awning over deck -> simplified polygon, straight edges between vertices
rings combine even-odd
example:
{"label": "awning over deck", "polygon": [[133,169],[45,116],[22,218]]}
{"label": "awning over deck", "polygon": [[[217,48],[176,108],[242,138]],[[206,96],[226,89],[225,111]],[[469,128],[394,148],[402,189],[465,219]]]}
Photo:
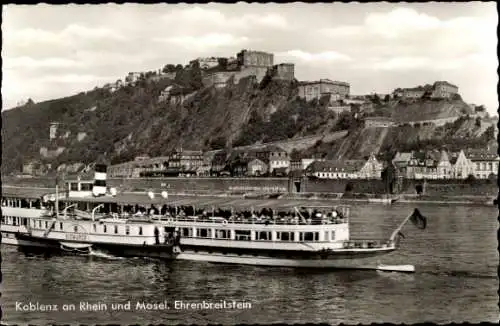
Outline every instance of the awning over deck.
{"label": "awning over deck", "polygon": [[[295,207],[333,207],[339,204],[326,200],[290,199],[246,199],[239,197],[194,196],[178,195],[169,195],[167,199],[163,198],[160,194],[156,193],[152,200],[146,193],[120,193],[115,196],[87,197],[63,197],[65,192],[60,192],[60,202],[67,202],[111,203],[121,205],[138,205],[148,207],[152,205],[159,206],[165,205],[174,206],[189,206],[193,205],[197,208],[211,209],[213,207],[223,209],[249,210],[252,208],[259,211],[263,208],[271,208],[274,210],[291,210]],[[38,199],[47,194],[55,194],[55,189],[49,188],[34,188],[2,187],[2,197],[13,197],[31,199]]]}
{"label": "awning over deck", "polygon": [[55,193],[55,188],[44,188],[26,187],[6,186],[2,186],[2,198],[14,198],[35,199],[39,199],[43,196],[47,194],[51,194]]}

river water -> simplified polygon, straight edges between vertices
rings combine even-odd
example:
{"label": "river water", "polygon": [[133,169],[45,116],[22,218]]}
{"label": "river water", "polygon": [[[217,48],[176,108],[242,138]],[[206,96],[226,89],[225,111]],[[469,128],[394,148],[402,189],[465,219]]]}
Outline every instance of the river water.
{"label": "river water", "polygon": [[[428,219],[428,229],[420,230],[409,224],[403,228],[404,237],[400,250],[379,260],[386,264],[413,264],[416,268],[416,274],[389,273],[365,270],[313,270],[226,265],[181,261],[167,261],[139,258],[123,258],[100,255],[87,257],[77,256],[40,256],[17,251],[15,247],[2,245],[2,264],[1,305],[3,312],[2,322],[9,324],[45,324],[49,323],[92,324],[115,323],[120,324],[145,323],[185,324],[284,323],[324,322],[333,324],[382,322],[403,323],[433,322],[437,323],[499,321],[497,268],[499,261],[497,246],[498,212],[495,207],[419,204],[419,209]],[[390,207],[364,204],[353,207],[351,221],[352,238],[388,237],[397,224],[414,209],[414,205],[398,204]],[[30,304],[57,305],[58,311],[41,311],[39,307],[27,312]],[[175,309],[179,302],[199,304],[195,308]],[[169,309],[157,305],[158,310],[149,310],[151,304],[166,302]],[[234,301],[242,304],[239,309],[227,309],[228,303]],[[226,309],[222,309],[222,300],[226,300]],[[131,305],[113,306],[119,303]]]}

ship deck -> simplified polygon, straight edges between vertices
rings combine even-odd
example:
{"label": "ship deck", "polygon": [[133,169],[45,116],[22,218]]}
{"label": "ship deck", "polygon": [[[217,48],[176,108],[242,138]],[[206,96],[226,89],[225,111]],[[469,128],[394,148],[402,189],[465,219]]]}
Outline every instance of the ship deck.
{"label": "ship deck", "polygon": [[[240,197],[230,196],[225,197],[219,196],[169,195],[167,199],[162,198],[158,192],[152,200],[145,192],[128,193],[120,193],[115,196],[89,197],[68,197],[60,198],[61,201],[78,202],[115,203],[122,205],[154,205],[187,206],[193,205],[197,208],[211,209],[213,207],[223,209],[248,209],[252,208],[257,209],[267,208],[288,210],[294,207],[332,207],[341,205],[341,203],[328,200],[294,199],[248,199]],[[42,188],[26,188],[2,186],[2,196],[10,197],[29,198],[38,198],[49,193],[54,193],[54,189]]]}

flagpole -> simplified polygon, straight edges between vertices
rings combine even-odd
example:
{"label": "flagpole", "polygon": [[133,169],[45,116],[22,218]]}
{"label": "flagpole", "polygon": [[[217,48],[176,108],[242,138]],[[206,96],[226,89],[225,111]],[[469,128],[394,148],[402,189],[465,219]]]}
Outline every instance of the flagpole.
{"label": "flagpole", "polygon": [[413,214],[412,212],[411,214],[407,216],[399,226],[394,230],[389,239],[390,241],[394,241],[396,236],[400,232],[403,227],[408,221],[412,216]]}
{"label": "flagpole", "polygon": [[59,209],[58,192],[58,182],[59,182],[57,174],[56,175],[56,196],[55,200],[56,212],[56,218],[59,218]]}

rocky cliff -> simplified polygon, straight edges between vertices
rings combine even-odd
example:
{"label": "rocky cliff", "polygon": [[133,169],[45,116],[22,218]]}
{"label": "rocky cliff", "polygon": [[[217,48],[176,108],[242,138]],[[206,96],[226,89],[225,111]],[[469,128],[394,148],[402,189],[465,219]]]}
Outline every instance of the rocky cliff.
{"label": "rocky cliff", "polygon": [[[319,152],[332,158],[360,158],[373,152],[390,151],[417,146],[426,141],[430,144],[452,143],[465,137],[483,143],[487,127],[473,119],[464,119],[443,127],[423,126],[365,129],[359,115],[344,113],[339,115],[328,109],[329,103],[323,99],[309,102],[298,99],[297,81],[276,81],[266,77],[259,84],[253,77],[246,77],[224,88],[202,87],[202,73],[196,66],[179,71],[174,79],[169,78],[141,79],[133,85],[126,85],[115,91],[99,88],[72,96],[39,103],[28,103],[23,106],[2,112],[2,173],[18,172],[24,163],[37,159],[56,167],[60,165],[81,162],[87,165],[101,158],[112,164],[130,160],[139,155],[161,156],[176,148],[208,150],[301,138],[316,135],[334,135],[320,137],[309,151],[300,146],[306,153]],[[418,111],[418,104],[397,103],[389,105],[377,105],[386,114],[392,112],[396,118],[402,112]],[[456,101],[451,109],[448,101],[428,105],[434,116],[440,117],[440,113],[462,108],[461,104]],[[49,141],[49,124],[54,121],[60,122],[59,135],[56,139]],[[54,158],[43,158],[40,154],[41,147],[47,150],[65,148]],[[164,97],[164,91],[169,88],[169,95]]]}

